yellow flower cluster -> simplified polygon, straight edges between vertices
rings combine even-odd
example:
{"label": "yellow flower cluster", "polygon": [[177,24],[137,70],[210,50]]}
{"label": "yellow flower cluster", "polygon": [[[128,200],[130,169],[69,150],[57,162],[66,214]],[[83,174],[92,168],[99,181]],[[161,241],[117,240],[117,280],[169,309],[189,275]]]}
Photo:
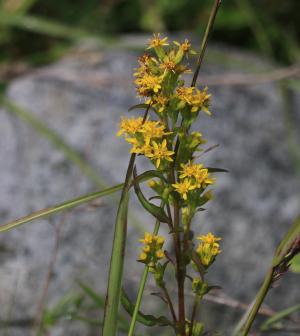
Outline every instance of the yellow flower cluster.
{"label": "yellow flower cluster", "polygon": [[198,246],[196,251],[198,255],[203,266],[208,267],[214,260],[217,255],[221,253],[220,247],[218,241],[222,240],[221,239],[221,238],[214,236],[210,231],[207,235],[203,235],[196,238],[201,241],[200,242]]}
{"label": "yellow flower cluster", "polygon": [[172,156],[175,152],[168,149],[168,144],[166,138],[162,138],[171,134],[171,132],[167,132],[164,125],[159,121],[155,121],[147,120],[142,124],[142,118],[135,118],[127,119],[123,118],[121,122],[119,132],[116,134],[119,136],[124,134],[126,141],[132,144],[131,153],[141,154],[146,156],[151,160],[155,162],[156,167],[159,168],[162,160],[168,161],[172,161]]}
{"label": "yellow flower cluster", "polygon": [[159,260],[163,258],[164,257],[164,253],[162,249],[164,242],[164,237],[145,232],[144,237],[145,238],[138,240],[145,245],[142,249],[142,252],[140,253],[138,261],[142,262],[150,266],[154,266],[157,262]]}
{"label": "yellow flower cluster", "polygon": [[211,112],[209,110],[210,99],[211,95],[207,93],[207,87],[202,91],[201,91],[195,87],[179,87],[176,91],[178,97],[180,101],[178,105],[176,106],[179,108],[183,108],[187,105],[191,108],[191,112],[197,112],[201,110],[205,112],[209,115],[211,115]]}
{"label": "yellow flower cluster", "polygon": [[180,172],[179,179],[180,177],[181,181],[177,183],[172,185],[175,189],[182,197],[185,200],[187,200],[188,192],[197,189],[206,188],[206,186],[214,183],[215,179],[210,176],[208,169],[204,168],[202,164],[194,164],[190,161],[186,164],[181,165],[182,169]]}

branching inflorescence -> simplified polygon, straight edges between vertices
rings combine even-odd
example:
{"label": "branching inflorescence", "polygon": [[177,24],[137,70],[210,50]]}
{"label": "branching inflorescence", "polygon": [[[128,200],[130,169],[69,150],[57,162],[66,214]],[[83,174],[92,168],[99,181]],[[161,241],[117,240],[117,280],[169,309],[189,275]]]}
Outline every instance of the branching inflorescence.
{"label": "branching inflorescence", "polygon": [[[220,252],[219,238],[210,233],[194,238],[194,233],[191,227],[192,220],[196,213],[203,210],[203,206],[214,197],[210,188],[216,180],[212,173],[219,170],[205,167],[203,163],[197,162],[198,153],[204,151],[203,146],[206,142],[200,132],[192,130],[192,126],[201,113],[211,116],[210,103],[211,97],[206,87],[201,90],[194,86],[186,86],[182,75],[191,73],[188,64],[191,57],[196,54],[191,48],[191,43],[187,39],[182,43],[175,41],[170,45],[167,38],[157,34],[151,39],[146,53],[139,58],[139,65],[134,74],[137,93],[140,98],[144,99],[144,103],[135,106],[136,109],[147,108],[150,112],[146,119],[141,117],[122,118],[117,136],[123,136],[131,146],[130,152],[137,155],[146,157],[154,166],[152,179],[148,181],[148,187],[155,193],[151,199],[161,199],[161,208],[146,199],[136,181],[133,182],[139,199],[144,207],[160,222],[164,222],[168,224],[173,243],[170,251],[163,250],[165,238],[157,235],[146,232],[144,238],[140,240],[143,245],[138,261],[145,264],[149,271],[153,273],[157,285],[162,291],[163,300],[168,304],[173,321],[169,323],[177,335],[201,335],[203,328],[202,324],[195,321],[198,302],[212,287],[204,279],[205,274]],[[175,302],[171,301],[164,279],[166,270],[170,268],[174,268],[177,285],[178,298],[176,302],[178,306],[178,313],[174,309]],[[192,315],[189,319],[186,315],[185,288],[189,279],[189,287],[195,295],[195,300]],[[175,253],[175,261],[171,256]]]}

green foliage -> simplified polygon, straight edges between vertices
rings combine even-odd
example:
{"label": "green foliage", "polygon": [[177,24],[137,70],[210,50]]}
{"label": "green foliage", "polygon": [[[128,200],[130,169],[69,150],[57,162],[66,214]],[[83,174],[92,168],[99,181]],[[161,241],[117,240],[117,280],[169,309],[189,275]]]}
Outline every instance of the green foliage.
{"label": "green foliage", "polygon": [[[49,52],[61,42],[61,38],[66,41],[89,35],[94,36],[99,35],[124,33],[129,32],[191,30],[201,32],[212,2],[208,0],[199,1],[195,0],[186,1],[182,0],[158,0],[152,1],[140,0],[101,2],[95,0],[80,2],[76,2],[69,0],[28,0],[18,1],[17,7],[12,0],[1,0],[0,5],[0,23],[1,27],[0,40],[1,50],[0,59],[17,58],[25,56],[31,58],[36,54],[43,52]],[[300,1],[288,0],[284,2],[277,0],[227,0],[223,5],[215,28],[214,37],[220,41],[249,48],[254,48],[276,59],[286,62],[291,62],[297,57],[300,34],[299,16],[300,10]]]}
{"label": "green foliage", "polygon": [[300,254],[297,255],[292,259],[290,268],[292,271],[292,272],[296,273],[300,273]]}
{"label": "green foliage", "polygon": [[282,328],[283,323],[283,319],[286,319],[290,315],[298,311],[300,311],[300,304],[298,304],[283,310],[274,315],[265,321],[262,325],[260,329],[262,331],[277,330],[275,329],[280,330],[280,328]]}

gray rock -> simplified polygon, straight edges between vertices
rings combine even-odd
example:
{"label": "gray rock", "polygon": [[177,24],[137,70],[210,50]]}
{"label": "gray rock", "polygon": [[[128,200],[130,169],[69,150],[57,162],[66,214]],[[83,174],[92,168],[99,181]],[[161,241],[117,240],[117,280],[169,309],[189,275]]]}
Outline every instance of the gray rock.
{"label": "gray rock", "polygon": [[[277,244],[299,211],[299,197],[300,183],[289,155],[284,108],[279,90],[275,82],[261,85],[229,86],[212,86],[210,90],[213,94],[213,119],[203,115],[196,126],[209,140],[211,144],[220,144],[219,148],[202,157],[207,165],[227,168],[231,173],[218,175],[214,200],[205,212],[197,217],[194,226],[197,233],[212,231],[222,237],[222,252],[208,277],[212,282],[221,285],[224,292],[231,297],[248,303],[258,290]],[[132,70],[136,65],[136,52],[119,49],[106,51],[88,49],[75,53],[52,65],[42,68],[12,82],[8,90],[8,95],[13,101],[29,110],[59,134],[94,166],[109,186],[123,181],[128,161],[128,146],[115,135],[121,115],[126,115],[127,108],[136,103],[135,92],[132,82]],[[92,183],[82,174],[78,167],[68,161],[63,153],[12,114],[1,109],[0,118],[1,197],[0,206],[1,223],[44,207],[96,190]],[[63,295],[72,291],[80,292],[75,280],[79,278],[104,295],[117,203],[117,198],[102,200],[100,206],[93,210],[83,206],[68,213],[62,228],[61,240],[50,284],[47,302],[49,306],[55,304]],[[0,267],[1,319],[30,317],[35,316],[47,274],[47,269],[55,241],[55,228],[62,219],[62,215],[57,215],[45,220],[41,220],[0,235]],[[279,287],[273,290],[267,301],[277,310],[299,302],[299,275],[287,274]],[[132,289],[136,286],[143,267],[134,261],[137,255],[136,242],[140,233],[136,225],[129,227],[126,272],[127,285]],[[267,62],[240,52],[218,47],[210,49],[210,55],[222,55],[245,68],[254,67],[258,72],[273,68]],[[81,323],[67,323],[55,328],[52,335],[94,335],[96,328],[87,328]],[[228,67],[212,57],[203,68],[202,76],[242,72],[238,67]],[[133,213],[134,221],[151,230],[153,219],[145,216],[134,199]],[[218,320],[218,326],[229,336],[234,311],[219,312],[226,323],[223,328]],[[29,329],[11,329],[9,335],[31,335]],[[140,171],[147,166],[146,162],[138,162]],[[207,319],[209,325],[215,322],[208,314]],[[299,108],[299,94],[294,105]]]}

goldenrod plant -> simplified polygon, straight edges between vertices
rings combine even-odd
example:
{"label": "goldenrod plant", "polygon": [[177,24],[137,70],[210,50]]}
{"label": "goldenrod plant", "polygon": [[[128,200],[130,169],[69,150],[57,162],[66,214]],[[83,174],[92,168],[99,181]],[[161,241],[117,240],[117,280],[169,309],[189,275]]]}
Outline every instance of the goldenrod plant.
{"label": "goldenrod plant", "polygon": [[[171,327],[176,335],[202,335],[202,324],[195,320],[199,300],[212,288],[205,280],[205,274],[220,252],[219,239],[210,232],[195,239],[192,221],[196,213],[203,210],[203,206],[214,197],[210,187],[217,181],[213,173],[224,170],[206,167],[196,159],[203,150],[206,142],[201,133],[193,129],[193,125],[198,118],[211,115],[210,107],[211,97],[206,87],[199,89],[196,85],[198,74],[203,58],[209,34],[221,2],[216,0],[209,19],[194,74],[189,85],[183,75],[189,76],[193,72],[190,68],[191,58],[197,55],[188,40],[169,42],[168,38],[155,33],[145,52],[138,60],[138,67],[134,73],[137,94],[143,103],[133,106],[130,110],[146,109],[143,116],[122,118],[117,136],[122,136],[131,146],[131,156],[123,189],[116,222],[103,327],[103,336],[115,335],[117,331],[117,320],[120,301],[124,253],[126,238],[128,195],[131,183],[141,204],[157,221],[152,234],[147,231],[142,241],[144,245],[137,261],[145,264],[145,270],[141,282],[128,335],[134,335],[135,324],[138,316],[148,272],[152,273],[170,312],[170,316],[161,318],[158,323]],[[153,170],[141,173],[153,178],[147,183],[153,194],[151,199],[147,199],[140,187],[135,162],[137,157],[145,157],[153,166]],[[177,285],[177,302],[172,301],[164,279],[165,274],[169,269],[173,269]],[[195,296],[192,317],[188,317],[186,311],[185,289],[188,285],[187,280]],[[166,224],[170,233],[168,239],[172,241],[172,251],[163,250],[163,244],[166,238],[157,235],[160,223]],[[160,206],[154,203],[153,199],[161,200]],[[175,254],[174,260],[169,256]],[[196,244],[197,239],[201,242]]]}
{"label": "goldenrod plant", "polygon": [[[139,66],[134,73],[137,92],[138,96],[145,101],[143,106],[139,105],[135,108],[145,107],[149,112],[146,117],[136,117],[122,118],[117,136],[123,136],[131,146],[131,153],[149,160],[153,167],[153,178],[147,182],[153,194],[151,198],[159,199],[163,205],[159,207],[145,197],[136,178],[136,166],[132,171],[132,178],[136,194],[143,207],[161,223],[167,225],[170,233],[168,238],[153,233],[145,232],[144,238],[139,241],[144,244],[138,259],[153,275],[157,285],[160,289],[170,311],[170,317],[165,317],[165,323],[174,329],[176,335],[199,335],[203,328],[195,318],[198,301],[212,288],[205,280],[205,274],[220,252],[219,238],[210,233],[195,237],[192,221],[196,213],[203,210],[203,206],[213,198],[211,187],[216,181],[214,174],[218,169],[208,168],[196,158],[203,151],[206,141],[199,131],[194,131],[192,126],[198,118],[211,114],[209,109],[211,98],[207,88],[200,89],[193,85],[188,87],[182,76],[192,72],[189,66],[190,60],[196,53],[187,39],[181,43],[177,41],[169,42],[168,38],[155,33],[145,53],[138,60]],[[178,310],[174,308],[175,303],[171,300],[164,277],[169,268],[174,271],[177,284],[177,300]],[[196,297],[193,317],[189,318],[186,313],[185,292],[186,285],[190,287]],[[170,251],[164,250],[164,242],[168,239],[172,241]],[[133,335],[135,321],[133,318],[129,335]],[[174,263],[168,256],[175,254]],[[140,306],[140,302],[136,302],[136,310]],[[104,328],[104,334],[110,335],[111,329],[107,334]]]}
{"label": "goldenrod plant", "polygon": [[[215,0],[199,52],[194,50],[189,40],[169,42],[169,38],[158,33],[153,35],[143,55],[139,57],[137,67],[134,71],[134,81],[140,102],[128,110],[137,112],[135,116],[122,117],[119,130],[116,135],[123,138],[129,145],[131,154],[124,182],[101,191],[70,200],[0,226],[0,232],[7,231],[29,222],[119,191],[121,195],[116,218],[103,320],[95,322],[101,324],[101,336],[115,336],[124,331],[130,336],[136,335],[135,330],[137,322],[149,327],[165,327],[176,336],[199,336],[207,334],[207,328],[197,312],[199,303],[215,286],[208,282],[207,274],[218,256],[222,251],[222,239],[217,233],[203,232],[195,220],[195,214],[205,210],[205,205],[213,200],[213,188],[217,181],[216,175],[227,170],[207,166],[203,160],[203,154],[211,148],[199,130],[195,128],[196,120],[210,117],[213,113],[211,106],[212,97],[208,88],[197,84],[198,76],[205,52],[209,35],[212,29],[221,1]],[[153,228],[148,226],[147,230],[139,240],[140,249],[136,254],[136,261],[144,267],[139,284],[135,302],[131,302],[123,286],[123,273],[126,242],[129,194],[133,190],[143,208],[154,218]],[[248,335],[261,305],[273,283],[287,271],[292,260],[300,251],[300,220],[298,219],[285,236],[276,251],[269,271],[261,288],[252,304],[235,330],[235,334],[241,336]],[[153,277],[158,292],[157,296],[163,300],[165,307],[163,316],[155,316],[140,311],[148,276]],[[82,289],[102,308],[104,301],[86,285],[81,284]],[[147,160],[151,166],[150,170],[139,172],[139,160]],[[53,141],[53,136],[48,136],[49,131],[35,121],[33,123]],[[119,311],[121,303],[130,318],[129,323]],[[267,328],[280,318],[282,314],[269,321],[263,328]],[[70,153],[70,147],[62,146],[60,140],[54,137],[55,142]],[[87,168],[75,157],[75,162],[80,163],[84,172]],[[1,99],[3,105],[12,107],[5,99]],[[88,170],[90,176],[95,179],[94,172]],[[159,231],[162,225],[167,229]],[[191,64],[196,64],[194,72]],[[82,320],[90,319],[76,316]],[[64,316],[62,311],[57,316]],[[143,189],[140,185],[145,182]]]}

